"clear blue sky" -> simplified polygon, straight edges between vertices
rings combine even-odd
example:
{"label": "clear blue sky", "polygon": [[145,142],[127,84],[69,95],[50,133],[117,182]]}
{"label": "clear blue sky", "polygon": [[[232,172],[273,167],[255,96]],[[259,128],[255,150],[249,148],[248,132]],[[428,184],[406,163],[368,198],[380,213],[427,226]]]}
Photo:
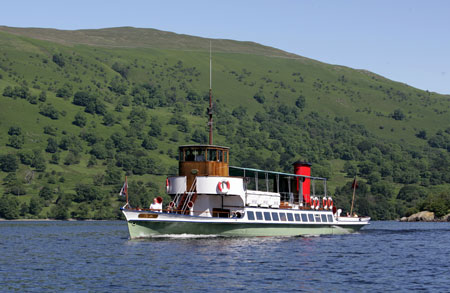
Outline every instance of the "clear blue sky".
{"label": "clear blue sky", "polygon": [[131,0],[124,1],[106,0],[78,0],[74,1],[54,0],[11,0],[2,2],[0,25],[20,27],[40,27],[64,29],[77,29],[128,26],[151,28],[204,37],[223,38],[246,41],[253,41],[324,62],[372,71],[393,80],[402,82],[418,88],[450,95],[450,1],[440,0],[341,0],[314,1],[288,0],[224,0],[220,1],[174,0],[157,1]]}

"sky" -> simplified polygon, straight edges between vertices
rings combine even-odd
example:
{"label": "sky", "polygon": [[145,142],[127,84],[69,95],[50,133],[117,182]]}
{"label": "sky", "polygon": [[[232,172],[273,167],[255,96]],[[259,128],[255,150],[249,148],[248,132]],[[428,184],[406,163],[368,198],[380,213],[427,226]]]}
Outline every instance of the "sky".
{"label": "sky", "polygon": [[19,27],[38,27],[74,30],[126,26],[145,28],[152,28],[184,34],[210,38],[222,38],[243,41],[252,41],[327,63],[346,66],[357,69],[366,69],[390,79],[404,83],[417,88],[443,94],[450,94],[450,1],[442,0],[287,0],[224,0],[220,1],[188,0],[129,0],[125,1],[107,0],[78,0],[74,1],[58,0],[21,0],[7,1],[3,0],[0,25]]}

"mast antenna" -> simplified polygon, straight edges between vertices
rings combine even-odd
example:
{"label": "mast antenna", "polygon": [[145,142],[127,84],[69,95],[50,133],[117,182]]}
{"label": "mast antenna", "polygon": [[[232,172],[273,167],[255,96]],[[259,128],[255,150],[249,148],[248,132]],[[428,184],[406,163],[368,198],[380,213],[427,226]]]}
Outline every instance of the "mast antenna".
{"label": "mast antenna", "polygon": [[212,63],[211,44],[211,40],[210,42],[210,79],[209,98],[209,106],[208,111],[209,119],[208,123],[209,129],[209,145],[212,145],[213,143],[213,120],[212,97]]}

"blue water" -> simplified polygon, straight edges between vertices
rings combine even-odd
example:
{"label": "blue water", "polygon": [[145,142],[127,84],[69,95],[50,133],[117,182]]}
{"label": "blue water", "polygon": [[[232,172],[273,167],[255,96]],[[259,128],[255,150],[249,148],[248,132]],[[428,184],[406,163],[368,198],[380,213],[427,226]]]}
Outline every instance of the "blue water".
{"label": "blue water", "polygon": [[276,291],[301,291],[368,292],[425,290],[442,292],[450,290],[450,223],[418,223],[374,222],[359,233],[347,235],[303,238],[295,237],[222,238],[218,237],[200,238],[193,237],[159,238],[139,241],[129,240],[125,222],[0,222],[0,291],[84,291],[101,292],[124,291]]}

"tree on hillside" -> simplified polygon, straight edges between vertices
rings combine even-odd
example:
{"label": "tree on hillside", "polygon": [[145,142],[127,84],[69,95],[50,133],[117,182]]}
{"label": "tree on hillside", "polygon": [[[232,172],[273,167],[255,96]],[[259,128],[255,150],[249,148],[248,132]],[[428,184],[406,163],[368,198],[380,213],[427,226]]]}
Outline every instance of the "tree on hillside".
{"label": "tree on hillside", "polygon": [[0,199],[0,217],[3,218],[10,220],[19,218],[20,212],[20,203],[19,201],[16,197],[9,195],[4,194]]}
{"label": "tree on hillside", "polygon": [[84,127],[85,126],[87,122],[87,118],[83,113],[79,112],[75,115],[73,122],[71,123],[80,127]]}
{"label": "tree on hillside", "polygon": [[261,92],[257,92],[259,93],[256,93],[253,97],[258,103],[263,104],[265,101],[265,97],[263,93]]}
{"label": "tree on hillside", "polygon": [[60,53],[58,54],[54,54],[52,57],[52,61],[60,67],[64,67],[65,65],[65,63],[63,55]]}
{"label": "tree on hillside", "polygon": [[66,98],[70,98],[72,96],[73,86],[71,84],[67,83],[66,82],[63,86],[56,91],[56,96],[59,97]]}
{"label": "tree on hillside", "polygon": [[4,172],[15,172],[18,168],[19,166],[17,157],[15,155],[11,154],[1,155],[0,153],[0,169]]}
{"label": "tree on hillside", "polygon": [[38,112],[44,116],[51,118],[53,120],[57,120],[59,117],[59,113],[55,107],[52,104],[48,103],[49,104],[41,105],[40,108],[40,112]]}
{"label": "tree on hillside", "polygon": [[21,127],[17,126],[11,126],[8,131],[8,135],[13,136],[17,136],[22,134],[22,132]]}
{"label": "tree on hillside", "polygon": [[115,93],[121,95],[125,95],[128,89],[128,83],[124,80],[116,76],[110,81],[109,88],[110,90]]}
{"label": "tree on hillside", "polygon": [[297,99],[295,103],[295,104],[299,109],[303,111],[304,107],[305,109],[306,103],[306,98],[302,95],[300,95]]}
{"label": "tree on hillside", "polygon": [[395,109],[393,113],[391,115],[392,118],[396,120],[404,120],[405,118],[405,116],[402,110],[400,109]]}
{"label": "tree on hillside", "polygon": [[7,145],[14,148],[19,149],[21,149],[25,141],[24,136],[22,135],[13,135],[8,138],[8,143]]}
{"label": "tree on hillside", "polygon": [[73,99],[73,104],[81,106],[87,106],[94,97],[91,97],[89,93],[84,91],[79,91],[75,93]]}
{"label": "tree on hillside", "polygon": [[126,80],[129,72],[129,66],[126,65],[121,63],[116,62],[112,65],[112,69],[118,73]]}

